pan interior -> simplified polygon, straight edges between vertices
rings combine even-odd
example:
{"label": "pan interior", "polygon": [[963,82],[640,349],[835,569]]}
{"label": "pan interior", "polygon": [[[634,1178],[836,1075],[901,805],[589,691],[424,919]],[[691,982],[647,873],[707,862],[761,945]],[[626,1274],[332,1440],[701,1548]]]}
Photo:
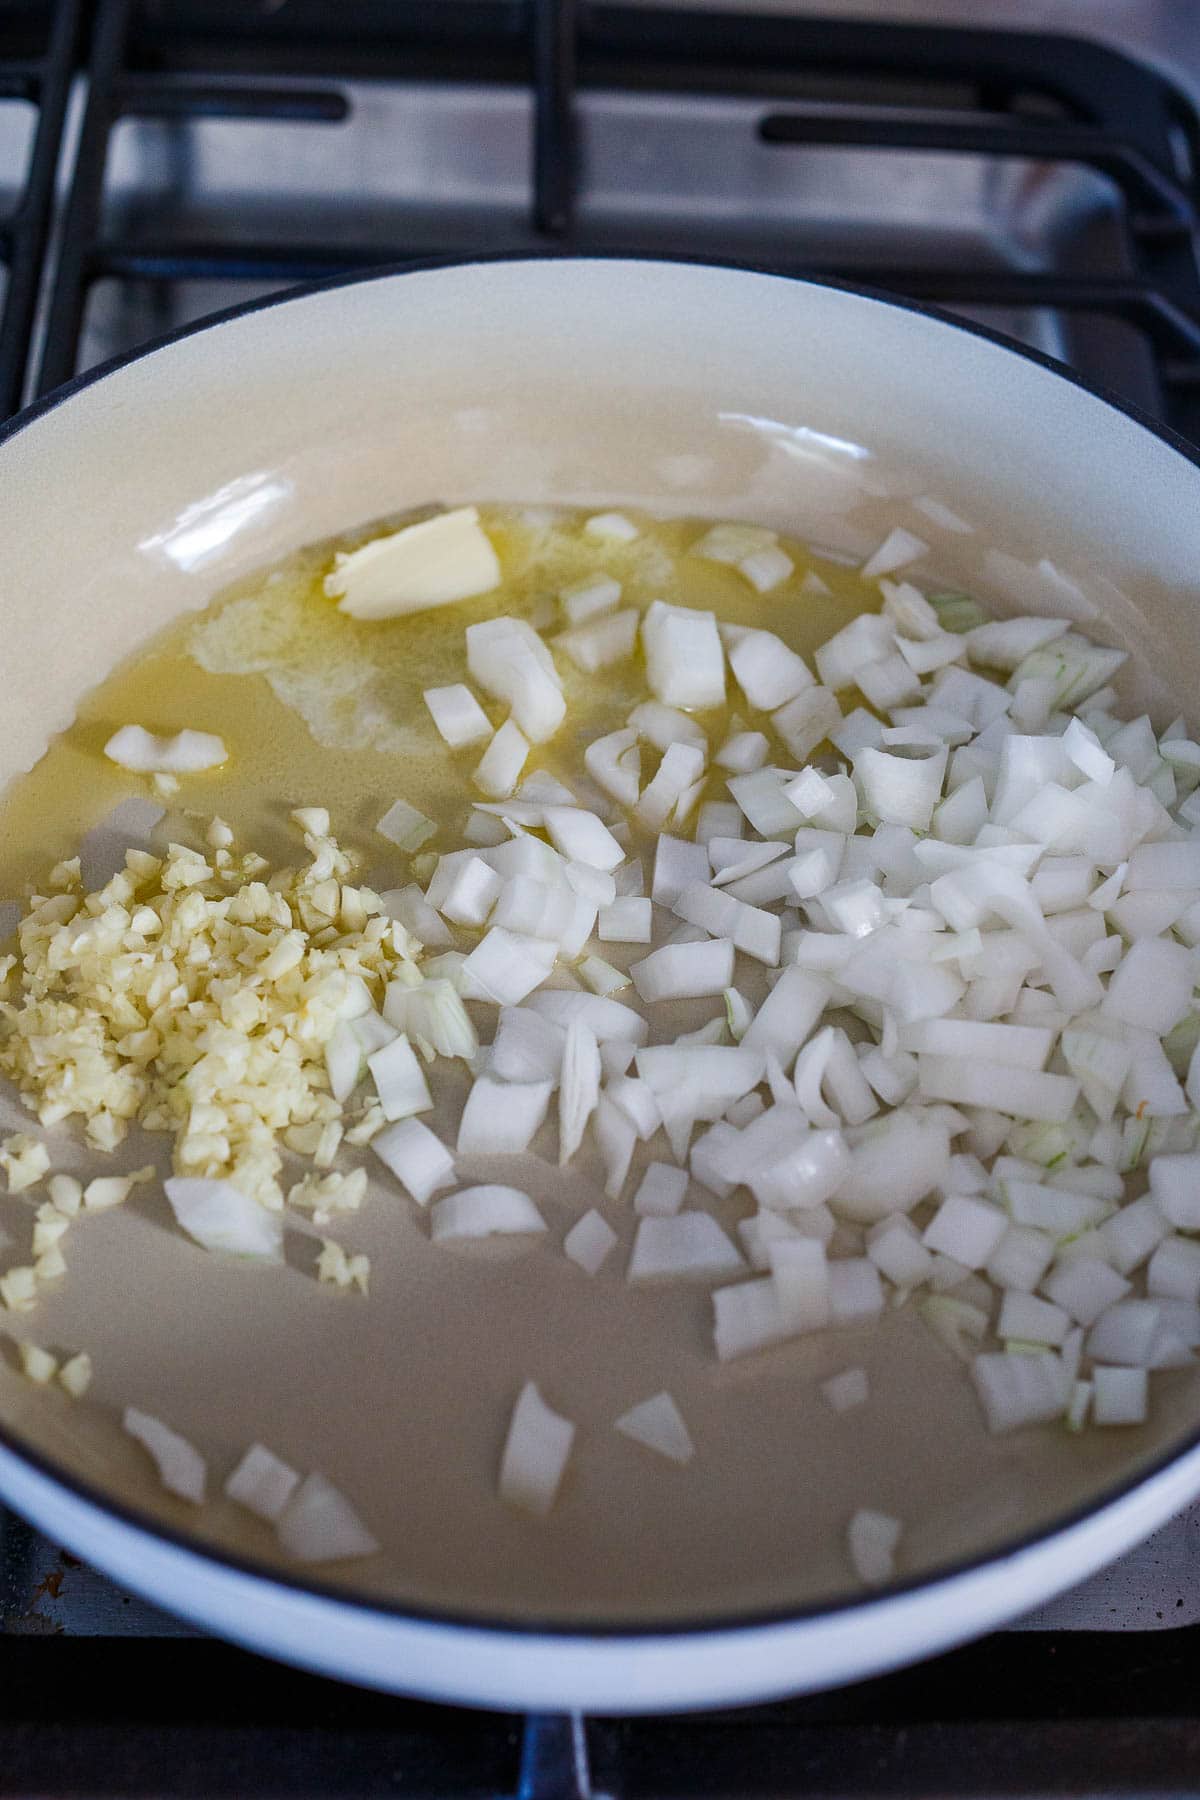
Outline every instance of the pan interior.
{"label": "pan interior", "polygon": [[[235,581],[323,535],[432,499],[618,504],[757,520],[853,556],[900,523],[928,539],[938,575],[1000,611],[1072,612],[1092,634],[1135,650],[1123,703],[1151,705],[1161,724],[1197,690],[1200,659],[1191,629],[1197,472],[1176,452],[1052,374],[940,323],[835,292],[719,271],[569,264],[442,272],[331,291],[255,314],[169,348],[64,402],[0,448],[9,477],[0,498],[12,568],[0,604],[10,673],[0,783],[19,782],[56,731],[100,728],[84,697],[140,645]],[[382,1192],[364,1209],[354,1243],[371,1254],[375,1299],[363,1306],[285,1270],[275,1276],[202,1258],[168,1229],[161,1201],[138,1201],[77,1235],[62,1296],[45,1303],[29,1333],[53,1348],[92,1350],[98,1379],[85,1406],[22,1382],[9,1356],[0,1372],[0,1424],[70,1474],[207,1545],[272,1564],[271,1532],[219,1497],[199,1512],[165,1496],[114,1416],[128,1402],[165,1419],[206,1451],[214,1489],[253,1438],[343,1485],[386,1544],[385,1555],[330,1572],[365,1600],[528,1621],[679,1624],[817,1604],[846,1594],[843,1526],[858,1505],[876,1506],[905,1520],[903,1573],[923,1574],[1038,1529],[1126,1478],[1196,1427],[1195,1377],[1157,1377],[1152,1424],[1131,1432],[987,1436],[964,1373],[916,1319],[896,1312],[880,1326],[803,1340],[726,1370],[712,1363],[707,1309],[696,1292],[626,1289],[621,1250],[593,1283],[556,1254],[434,1251],[411,1209]],[[496,1505],[494,1479],[510,1405],[527,1378],[582,1425],[570,1479],[551,1518],[535,1524]],[[676,1472],[606,1429],[616,1414],[660,1387],[676,1395],[699,1449],[692,1469]],[[519,1172],[559,1239],[597,1177],[584,1155],[567,1173],[529,1162]],[[840,1419],[820,1399],[818,1381],[853,1363],[868,1370],[871,1406]],[[976,528],[960,533],[916,505],[932,493]],[[95,1169],[64,1133],[55,1166]],[[10,1202],[1,1221],[20,1250],[21,1210]],[[19,1128],[25,1118],[5,1095],[0,1125]],[[281,788],[299,774],[280,739]],[[287,790],[287,804],[323,802],[324,794]],[[681,320],[695,354],[677,353]]]}

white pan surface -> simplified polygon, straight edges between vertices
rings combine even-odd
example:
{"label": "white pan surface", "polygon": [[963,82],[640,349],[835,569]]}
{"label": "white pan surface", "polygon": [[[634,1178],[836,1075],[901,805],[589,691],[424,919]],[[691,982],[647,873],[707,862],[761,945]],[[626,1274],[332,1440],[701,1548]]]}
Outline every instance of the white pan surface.
{"label": "white pan surface", "polygon": [[[628,1292],[618,1272],[591,1284],[554,1252],[499,1258],[435,1254],[407,1209],[381,1190],[363,1217],[374,1291],[368,1305],[327,1304],[298,1273],[224,1267],[169,1230],[164,1202],[131,1205],[79,1239],[67,1284],[38,1314],[39,1340],[87,1345],[98,1365],[94,1394],[79,1408],[0,1367],[0,1494],[71,1548],[189,1617],[272,1653],[377,1685],[486,1704],[638,1709],[749,1699],[844,1680],[931,1650],[1031,1607],[1147,1533],[1200,1489],[1200,1452],[1183,1450],[1200,1424],[1200,1392],[1191,1373],[1156,1378],[1153,1423],[1130,1433],[986,1435],[964,1373],[914,1319],[792,1345],[724,1371],[713,1362],[703,1296]],[[867,550],[896,522],[934,543],[938,570],[1001,610],[1072,611],[1093,634],[1138,652],[1130,688],[1169,712],[1197,710],[1200,471],[1180,450],[1069,380],[943,320],[839,290],[696,265],[550,262],[479,265],[352,282],[230,318],[81,387],[0,442],[4,714],[0,788],[33,763],[91,686],[176,614],[202,606],[233,578],[327,534],[426,501],[621,502],[762,521],[833,546]],[[127,1401],[165,1418],[209,1455],[214,1491],[248,1440],[262,1437],[300,1467],[321,1466],[353,1496],[386,1550],[308,1587],[278,1559],[269,1531],[222,1501],[198,1512],[165,1496],[115,1421]],[[495,1468],[513,1395],[528,1376],[581,1425],[578,1454],[560,1503],[544,1525],[507,1513],[494,1499]],[[904,1519],[903,1591],[849,1607],[843,1527],[860,1504]],[[606,1430],[630,1401],[665,1386],[679,1399],[700,1453],[683,1481]],[[873,1404],[847,1421],[829,1413],[816,1382],[852,1362],[869,1369]],[[931,494],[977,526],[969,536],[936,524],[912,502]],[[57,1166],[89,1166],[64,1136]]]}

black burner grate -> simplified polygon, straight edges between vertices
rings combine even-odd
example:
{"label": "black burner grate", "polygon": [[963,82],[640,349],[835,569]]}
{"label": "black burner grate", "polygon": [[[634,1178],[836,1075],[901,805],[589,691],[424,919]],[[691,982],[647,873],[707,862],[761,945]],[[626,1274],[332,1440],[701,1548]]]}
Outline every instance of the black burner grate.
{"label": "black burner grate", "polygon": [[[1117,320],[1144,343],[1162,416],[1200,442],[1200,309],[1193,168],[1200,156],[1200,121],[1179,89],[1135,61],[1085,40],[1041,35],[764,16],[663,12],[551,0],[67,0],[44,5],[0,3],[0,101],[32,104],[37,121],[22,189],[0,230],[7,281],[0,321],[0,415],[76,372],[88,303],[100,283],[222,281],[253,291],[369,266],[506,249],[727,254],[787,273],[831,274],[953,306],[1051,310],[1102,328]],[[0,1636],[0,1792],[54,1795],[521,1795],[672,1795],[948,1796],[1200,1794],[1199,1627],[1153,1633],[1007,1633],[908,1673],[767,1709],[646,1721],[513,1720],[372,1696],[281,1669],[208,1641]],[[911,152],[1081,165],[1102,175],[1120,197],[1114,252],[1084,269],[831,259],[765,219],[722,238],[720,219],[689,239],[636,215],[600,224],[585,206],[579,98],[597,90],[758,99],[760,140],[785,157],[848,146],[887,159]],[[533,97],[529,189],[519,223],[480,211],[420,227],[398,207],[388,232],[356,240],[235,231],[220,212],[173,230],[107,203],[115,137],[128,120],[289,120],[323,129],[346,119],[345,81],[370,79],[525,86]],[[86,77],[40,332],[34,330],[73,69]]]}
{"label": "black burner grate", "polygon": [[[1142,64],[1088,40],[1025,33],[601,6],[576,0],[354,0],[354,5],[315,0],[97,0],[88,57],[88,94],[35,386],[41,392],[74,374],[88,292],[105,278],[285,285],[339,272],[421,258],[501,251],[722,253],[719,235],[664,233],[637,216],[600,223],[579,208],[578,98],[591,90],[757,96],[770,107],[758,121],[759,138],[781,154],[850,146],[881,158],[916,152],[1075,165],[1103,175],[1121,196],[1120,242],[1106,265],[1081,273],[1039,268],[837,264],[766,224],[731,234],[726,253],[783,272],[829,274],[960,308],[1050,309],[1074,319],[1120,320],[1150,347],[1161,411],[1181,432],[1200,439],[1200,306],[1193,169],[1200,146],[1200,119],[1179,89]],[[533,96],[531,174],[526,215],[517,228],[486,214],[448,219],[442,233],[409,230],[401,212],[391,233],[362,242],[254,241],[220,228],[179,236],[106,215],[105,179],[113,133],[121,120],[211,117],[339,122],[348,104],[337,82],[361,77],[527,84]]]}
{"label": "black burner grate", "polygon": [[[0,417],[15,411],[21,400],[54,195],[56,173],[79,34],[80,0],[63,0],[60,5],[8,4],[0,12],[0,112],[15,129],[10,142],[21,166],[11,190],[5,184],[6,202],[0,222],[0,260],[5,276],[0,325]],[[24,108],[32,128],[24,133],[12,112]]]}
{"label": "black burner grate", "polygon": [[1044,1800],[1193,1799],[1200,1790],[1200,1735],[1195,1686],[1197,1628],[1143,1638],[1079,1634],[1066,1654],[1053,1638],[1015,1634],[994,1638],[904,1673],[833,1693],[764,1708],[648,1719],[520,1719],[409,1702],[333,1685],[204,1641],[0,1639],[0,1792],[68,1800],[110,1795],[221,1800],[426,1796],[466,1800],[690,1800],[694,1796],[748,1800],[995,1800],[1002,1795]]}

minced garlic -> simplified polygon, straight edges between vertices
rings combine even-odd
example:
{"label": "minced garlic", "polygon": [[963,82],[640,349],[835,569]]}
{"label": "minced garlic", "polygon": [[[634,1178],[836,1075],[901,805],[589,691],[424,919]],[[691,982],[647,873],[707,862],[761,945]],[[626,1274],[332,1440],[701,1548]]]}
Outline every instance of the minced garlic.
{"label": "minced garlic", "polygon": [[[414,971],[417,947],[370,889],[353,884],[354,861],[328,833],[328,814],[320,807],[294,813],[310,858],[307,868],[274,871],[259,855],[233,853],[229,827],[215,819],[207,832],[207,853],[172,843],[163,859],[131,849],[121,870],[97,892],[83,893],[75,859],[55,869],[57,892],[33,896],[18,929],[17,973],[0,980],[0,1066],[46,1128],[80,1114],[93,1148],[114,1150],[133,1123],[173,1134],[176,1173],[229,1180],[270,1208],[282,1207],[280,1135],[313,1127],[313,1154],[326,1166],[340,1142],[342,1107],[329,1091],[324,1049],[340,1019],[362,1010],[363,992],[377,1005],[388,979]],[[11,1192],[31,1185],[50,1168],[44,1145],[19,1137],[0,1148]],[[118,1202],[115,1178],[100,1178],[82,1196],[87,1210]],[[54,1200],[62,1212],[79,1199],[60,1185]]]}
{"label": "minced garlic", "polygon": [[344,1290],[356,1285],[363,1294],[367,1295],[370,1269],[369,1258],[361,1252],[348,1257],[343,1247],[334,1240],[321,1239],[322,1248],[317,1264],[318,1280]]}
{"label": "minced garlic", "polygon": [[18,1193],[31,1187],[43,1178],[50,1166],[50,1158],[46,1147],[40,1141],[23,1134],[15,1134],[0,1142],[0,1165],[5,1171],[9,1193]]}
{"label": "minced garlic", "polygon": [[7,1309],[14,1312],[31,1311],[36,1305],[38,1297],[36,1272],[32,1266],[22,1265],[9,1269],[0,1279],[0,1300]]}
{"label": "minced garlic", "polygon": [[35,1344],[23,1341],[18,1348],[23,1371],[28,1379],[38,1385],[46,1385],[54,1378],[59,1366],[56,1358]]}
{"label": "minced garlic", "polygon": [[93,1373],[92,1359],[87,1352],[80,1352],[66,1361],[58,1371],[58,1380],[62,1387],[75,1399],[81,1399],[91,1384]]}
{"label": "minced garlic", "polygon": [[312,1210],[315,1224],[321,1226],[336,1216],[359,1211],[366,1195],[368,1180],[366,1169],[359,1168],[346,1172],[334,1172],[324,1175],[309,1175],[290,1189],[287,1197],[288,1205],[296,1210]]}

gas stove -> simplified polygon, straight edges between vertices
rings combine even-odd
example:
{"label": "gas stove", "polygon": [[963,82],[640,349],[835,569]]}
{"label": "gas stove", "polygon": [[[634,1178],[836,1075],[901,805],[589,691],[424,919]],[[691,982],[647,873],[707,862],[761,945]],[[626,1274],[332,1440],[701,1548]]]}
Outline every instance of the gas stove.
{"label": "gas stove", "polygon": [[[0,415],[80,372],[238,301],[340,271],[484,254],[642,253],[724,258],[787,273],[829,274],[937,303],[1035,346],[1200,440],[1200,280],[1196,259],[1196,166],[1200,151],[1200,37],[1191,0],[827,0],[820,11],[781,0],[618,6],[537,0],[11,0],[0,12]],[[751,1711],[655,1721],[516,1720],[370,1696],[272,1666],[210,1640],[112,1585],[10,1516],[0,1517],[0,1791],[46,1795],[445,1794],[1179,1794],[1200,1792],[1200,1507],[1115,1566],[1006,1632],[917,1669],[832,1694]]]}

